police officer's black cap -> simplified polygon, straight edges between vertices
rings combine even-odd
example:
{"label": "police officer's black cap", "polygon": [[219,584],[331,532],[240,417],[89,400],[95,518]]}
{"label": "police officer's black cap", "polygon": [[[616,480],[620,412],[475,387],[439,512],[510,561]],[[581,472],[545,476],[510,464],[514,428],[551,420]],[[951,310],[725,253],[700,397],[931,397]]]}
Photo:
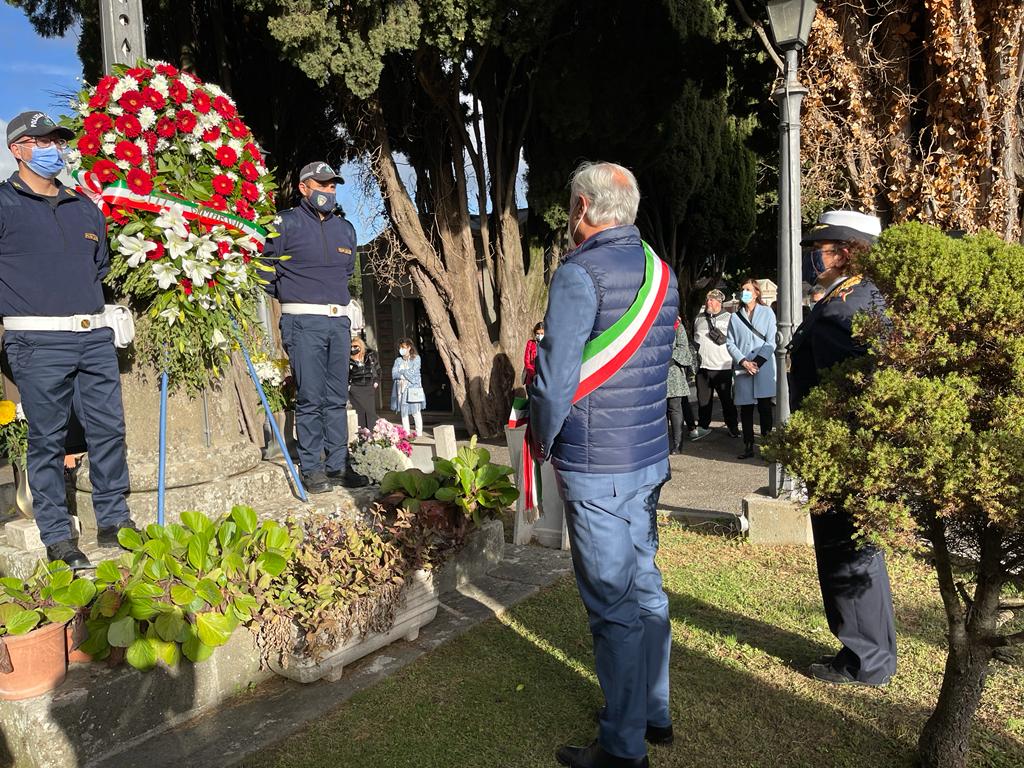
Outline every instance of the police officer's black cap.
{"label": "police officer's black cap", "polygon": [[327,183],[332,181],[343,184],[344,180],[327,162],[314,162],[308,164],[301,169],[298,181],[302,182],[312,179],[321,183]]}
{"label": "police officer's black cap", "polygon": [[40,137],[55,134],[62,138],[69,140],[73,138],[75,134],[70,129],[58,125],[48,116],[44,113],[39,111],[27,111],[17,115],[8,123],[6,131],[6,142],[8,146],[26,137]]}

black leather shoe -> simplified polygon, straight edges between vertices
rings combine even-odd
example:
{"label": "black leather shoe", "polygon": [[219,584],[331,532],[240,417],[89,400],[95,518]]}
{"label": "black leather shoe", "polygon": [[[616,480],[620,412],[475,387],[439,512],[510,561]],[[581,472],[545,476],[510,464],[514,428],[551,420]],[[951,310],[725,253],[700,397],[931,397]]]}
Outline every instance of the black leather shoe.
{"label": "black leather shoe", "polygon": [[369,485],[369,478],[356,472],[349,467],[347,467],[344,472],[339,471],[335,472],[328,471],[326,474],[327,478],[333,483],[341,485],[348,488],[357,488]]}
{"label": "black leather shoe", "polygon": [[612,755],[604,750],[596,740],[588,746],[584,747],[562,746],[556,752],[556,759],[560,765],[572,768],[649,768],[649,761],[646,755],[640,758],[625,758]]}
{"label": "black leather shoe", "polygon": [[303,486],[308,493],[317,494],[329,492],[332,490],[332,485],[324,472],[317,472],[310,475],[302,474],[302,480]]}
{"label": "black leather shoe", "polygon": [[742,460],[750,458],[755,455],[754,446],[751,442],[745,445],[744,452],[737,457],[737,458]]}
{"label": "black leather shoe", "polygon": [[[648,723],[645,733],[645,740],[652,745],[669,745],[673,743],[674,739],[673,726],[670,724],[665,727],[652,726]],[[600,724],[600,720],[604,713],[606,707],[601,707],[595,713],[595,722]]]}
{"label": "black leather shoe", "polygon": [[130,517],[125,522],[112,526],[99,528],[97,532],[97,544],[102,547],[119,546],[118,533],[121,529],[125,528],[133,530],[138,533],[142,533]]}
{"label": "black leather shoe", "polygon": [[93,567],[86,555],[78,548],[76,540],[72,539],[67,539],[46,547],[47,559],[52,562],[57,561],[63,561],[73,570],[78,570],[89,569]]}
{"label": "black leather shoe", "polygon": [[866,683],[857,680],[846,673],[836,669],[831,664],[815,663],[810,665],[809,670],[809,674],[813,679],[838,685],[846,685],[850,684],[871,687],[885,687],[888,683],[888,679],[879,683]]}

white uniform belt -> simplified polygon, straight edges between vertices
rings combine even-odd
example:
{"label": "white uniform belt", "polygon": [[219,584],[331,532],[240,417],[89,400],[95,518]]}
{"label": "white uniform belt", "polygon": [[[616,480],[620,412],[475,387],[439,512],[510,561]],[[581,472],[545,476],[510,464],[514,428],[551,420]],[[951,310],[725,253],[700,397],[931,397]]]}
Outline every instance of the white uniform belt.
{"label": "white uniform belt", "polygon": [[7,316],[3,318],[3,327],[9,331],[57,331],[86,332],[101,328],[112,328],[112,321],[103,313],[98,314],[87,314],[67,316]]}
{"label": "white uniform belt", "polygon": [[283,314],[302,315],[318,315],[332,317],[349,317],[350,305],[330,304],[283,303],[281,303],[281,310]]}

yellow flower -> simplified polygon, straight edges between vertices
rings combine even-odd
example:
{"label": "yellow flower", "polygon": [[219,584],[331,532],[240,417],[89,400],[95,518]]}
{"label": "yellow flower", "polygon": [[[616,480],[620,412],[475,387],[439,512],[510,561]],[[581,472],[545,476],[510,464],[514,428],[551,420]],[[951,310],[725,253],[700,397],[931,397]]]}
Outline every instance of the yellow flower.
{"label": "yellow flower", "polygon": [[14,402],[9,400],[0,400],[0,426],[4,426],[13,422],[16,416],[16,406]]}

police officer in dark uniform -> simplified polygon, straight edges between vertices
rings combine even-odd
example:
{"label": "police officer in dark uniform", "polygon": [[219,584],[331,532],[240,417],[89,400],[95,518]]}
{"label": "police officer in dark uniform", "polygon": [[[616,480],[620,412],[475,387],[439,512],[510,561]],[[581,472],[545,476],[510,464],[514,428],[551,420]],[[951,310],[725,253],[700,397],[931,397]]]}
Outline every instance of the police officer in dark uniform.
{"label": "police officer in dark uniform", "polygon": [[[840,509],[811,517],[819,580],[829,628],[844,645],[837,655],[809,666],[812,678],[838,684],[885,685],[896,671],[896,640],[891,589],[883,552],[874,546],[858,544],[853,538],[855,530],[851,516]],[[867,353],[866,347],[852,336],[852,320],[857,313],[883,310],[885,302],[874,283],[857,273],[850,257],[874,243],[882,230],[878,218],[851,211],[833,211],[822,214],[816,227],[806,234],[802,244],[812,246],[809,277],[824,289],[824,294],[795,333],[790,349],[791,359],[790,382],[791,410],[796,411],[809,391],[818,383],[819,373],[847,359]]]}
{"label": "police officer in dark uniform", "polygon": [[86,433],[100,546],[116,545],[119,529],[133,526],[125,497],[129,487],[121,387],[113,333],[105,315],[102,281],[110,269],[104,216],[96,206],[55,179],[64,166],[64,150],[73,132],[57,125],[41,111],[19,113],[7,126],[6,142],[18,163],[18,171],[0,185],[0,312],[5,326],[4,347],[29,426],[27,464],[35,517],[49,560],[63,560],[74,569],[91,567],[79,547],[68,509],[64,478],[64,447],[73,401]]}
{"label": "police officer in dark uniform", "polygon": [[265,253],[271,257],[287,255],[290,259],[275,261],[275,273],[265,290],[280,301],[282,314],[280,330],[296,384],[296,429],[304,487],[313,494],[329,491],[333,480],[351,488],[366,485],[369,480],[348,467],[348,425],[346,412],[351,334],[349,281],[355,268],[356,234],[353,226],[336,208],[335,185],[344,181],[326,162],[314,162],[303,167],[299,176],[300,205],[282,212],[273,226],[279,236],[268,239]]}

